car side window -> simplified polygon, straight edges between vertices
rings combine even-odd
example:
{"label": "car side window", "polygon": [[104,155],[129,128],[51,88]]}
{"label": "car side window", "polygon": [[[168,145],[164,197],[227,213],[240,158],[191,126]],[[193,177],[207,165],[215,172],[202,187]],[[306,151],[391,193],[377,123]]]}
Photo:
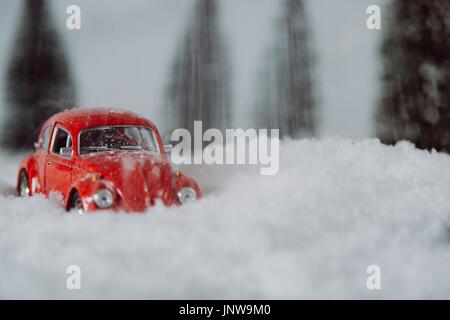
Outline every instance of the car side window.
{"label": "car side window", "polygon": [[49,151],[48,150],[50,139],[51,134],[52,130],[52,125],[49,125],[44,131],[42,139],[42,147],[45,151]]}
{"label": "car side window", "polygon": [[61,149],[63,148],[67,148],[72,147],[72,139],[70,134],[65,130],[61,128],[57,127],[55,132],[53,141],[52,152],[57,155],[61,155]]}

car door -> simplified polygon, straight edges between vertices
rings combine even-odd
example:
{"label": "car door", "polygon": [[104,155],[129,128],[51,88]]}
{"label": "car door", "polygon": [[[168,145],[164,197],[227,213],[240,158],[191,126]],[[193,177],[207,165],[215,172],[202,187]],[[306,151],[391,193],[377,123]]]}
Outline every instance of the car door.
{"label": "car door", "polygon": [[60,125],[56,125],[53,134],[49,153],[47,157],[45,175],[45,186],[47,195],[53,192],[58,192],[63,195],[64,199],[67,197],[70,187],[72,167],[73,150],[70,155],[66,152],[72,148],[72,137],[69,131]]}
{"label": "car door", "polygon": [[35,156],[37,169],[38,181],[31,181],[32,192],[45,192],[45,170],[48,153],[53,125],[51,124],[46,126],[41,135],[37,143],[35,144],[36,150]]}

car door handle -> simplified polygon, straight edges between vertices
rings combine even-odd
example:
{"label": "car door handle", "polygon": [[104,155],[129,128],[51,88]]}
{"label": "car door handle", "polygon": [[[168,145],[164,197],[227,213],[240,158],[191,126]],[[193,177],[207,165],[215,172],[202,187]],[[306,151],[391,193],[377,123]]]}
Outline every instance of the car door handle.
{"label": "car door handle", "polygon": [[47,161],[47,165],[49,165],[53,163],[51,161]]}

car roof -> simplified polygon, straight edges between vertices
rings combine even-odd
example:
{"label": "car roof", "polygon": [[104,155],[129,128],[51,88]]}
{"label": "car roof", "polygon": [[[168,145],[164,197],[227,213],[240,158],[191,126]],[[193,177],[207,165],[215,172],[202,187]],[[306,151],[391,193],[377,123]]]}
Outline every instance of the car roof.
{"label": "car roof", "polygon": [[83,129],[92,127],[116,125],[129,125],[144,126],[156,129],[153,123],[141,116],[125,110],[109,108],[76,108],[74,109],[66,110],[52,116],[45,124],[52,124],[57,122],[62,124],[72,131],[77,132]]}

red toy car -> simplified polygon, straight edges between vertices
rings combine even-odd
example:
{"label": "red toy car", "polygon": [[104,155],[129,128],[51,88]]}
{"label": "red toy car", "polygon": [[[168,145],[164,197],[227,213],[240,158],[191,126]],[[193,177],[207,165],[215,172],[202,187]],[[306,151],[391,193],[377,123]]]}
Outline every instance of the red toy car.
{"label": "red toy car", "polygon": [[130,212],[143,212],[159,199],[167,206],[181,204],[201,197],[201,192],[197,183],[179,172],[174,172],[165,152],[160,135],[154,124],[142,117],[127,111],[108,109],[73,109],[52,116],[42,127],[36,147],[36,154],[26,157],[20,164],[17,187],[18,194],[23,197],[39,193],[47,196],[54,191],[62,194],[67,210],[76,209],[81,212],[102,209],[120,209]]}

